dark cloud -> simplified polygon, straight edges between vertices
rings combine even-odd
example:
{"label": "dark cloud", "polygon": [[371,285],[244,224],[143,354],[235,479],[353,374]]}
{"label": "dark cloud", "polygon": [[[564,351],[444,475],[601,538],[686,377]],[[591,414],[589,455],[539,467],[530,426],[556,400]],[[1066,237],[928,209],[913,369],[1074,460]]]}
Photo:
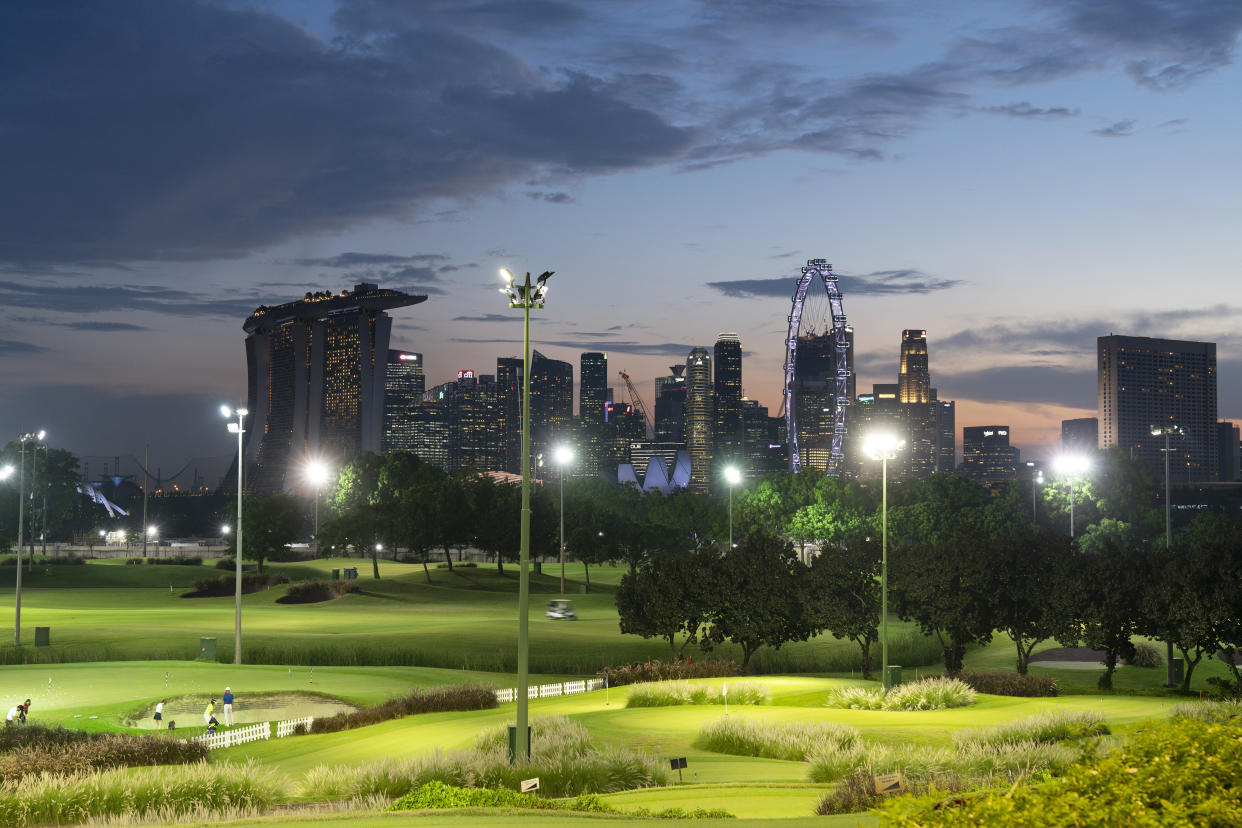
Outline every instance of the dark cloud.
{"label": "dark cloud", "polygon": [[507,0],[503,2],[463,0],[426,0],[413,4],[405,0],[344,0],[334,14],[334,23],[347,33],[360,37],[428,24],[499,32],[548,34],[550,30],[571,26],[585,20],[586,14],[581,4],[551,0]]}
{"label": "dark cloud", "polygon": [[610,341],[605,343],[597,342],[585,342],[574,340],[539,340],[537,344],[546,346],[588,351],[593,351],[605,346],[609,352],[615,352],[639,355],[656,356],[679,356],[684,358],[693,346],[676,343],[643,343],[625,340]]}
{"label": "dark cloud", "polygon": [[46,347],[27,342],[4,339],[0,339],[0,355],[14,355],[38,353],[49,351]]}
{"label": "dark cloud", "polygon": [[969,399],[993,402],[1048,404],[1079,408],[1095,408],[1097,404],[1097,378],[1094,364],[1087,367],[1067,368],[1055,365],[1018,365],[990,367],[972,371],[957,372],[936,370],[933,378],[941,399]]}
{"label": "dark cloud", "polygon": [[566,193],[562,192],[527,191],[523,194],[529,199],[555,204],[568,204],[574,201],[573,197]]}
{"label": "dark cloud", "polygon": [[1007,115],[1013,117],[1023,118],[1054,119],[1078,116],[1079,112],[1078,108],[1055,107],[1041,108],[1033,105],[1026,101],[1000,106],[994,106],[982,107],[979,111],[991,114]]}
{"label": "dark cloud", "polygon": [[[853,296],[923,294],[950,289],[962,284],[962,280],[937,278],[913,269],[900,269],[874,272],[860,275],[838,274],[838,283],[843,294],[848,297]],[[734,298],[771,297],[791,298],[798,282],[798,276],[710,282],[706,286]]]}
{"label": "dark cloud", "polygon": [[107,285],[89,284],[67,285],[45,285],[0,281],[0,302],[7,306],[70,313],[93,313],[105,311],[146,311],[176,316],[227,316],[241,318],[249,316],[263,299],[253,292],[246,298],[221,299],[186,291],[151,285]]}
{"label": "dark cloud", "polygon": [[334,256],[322,258],[304,258],[294,259],[290,262],[302,266],[336,268],[355,268],[361,266],[392,265],[403,265],[413,263],[436,263],[448,261],[448,257],[442,254],[424,254],[404,255],[355,252],[344,252]]}
{"label": "dark cloud", "polygon": [[[25,262],[191,260],[238,256],[285,239],[346,228],[371,219],[407,217],[432,199],[466,197],[491,191],[550,167],[562,173],[601,173],[650,165],[676,156],[690,143],[690,133],[622,97],[615,85],[584,73],[547,73],[492,45],[451,31],[420,26],[374,30],[361,18],[399,4],[361,3],[342,9],[342,21],[355,12],[366,36],[329,46],[296,25],[264,12],[185,0],[115,6],[83,0],[54,5],[19,0],[0,6],[0,110],[7,114],[0,135],[0,179],[23,198],[0,202],[0,260]],[[459,21],[463,32],[483,18],[502,25],[534,24],[568,8],[555,3],[418,5],[419,12]]]}
{"label": "dark cloud", "polygon": [[523,322],[523,316],[519,314],[508,314],[510,315],[491,313],[474,316],[459,316],[455,317],[450,321],[461,322],[482,322],[486,323],[501,322]]}
{"label": "dark cloud", "polygon": [[74,330],[100,332],[145,331],[147,327],[130,323],[99,321],[84,321],[82,322],[72,322],[54,323]]}
{"label": "dark cloud", "polygon": [[1111,138],[1120,137],[1128,137],[1135,134],[1135,120],[1121,120],[1103,128],[1090,130],[1090,134],[1102,137],[1107,137]]}

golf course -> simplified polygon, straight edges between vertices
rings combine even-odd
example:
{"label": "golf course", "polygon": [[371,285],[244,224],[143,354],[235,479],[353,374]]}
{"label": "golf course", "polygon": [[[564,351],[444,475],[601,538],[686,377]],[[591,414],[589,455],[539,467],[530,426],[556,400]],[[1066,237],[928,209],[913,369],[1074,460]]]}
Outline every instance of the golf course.
{"label": "golf course", "polygon": [[[893,764],[915,777],[932,767],[936,776],[958,773],[961,733],[1044,717],[1091,717],[1115,740],[1168,718],[1177,698],[1160,691],[1163,669],[1124,667],[1117,672],[1114,695],[1092,692],[1101,665],[1031,666],[1031,673],[1058,679],[1060,696],[1025,698],[979,694],[960,706],[929,710],[852,709],[828,705],[835,691],[877,686],[857,675],[855,645],[826,636],[755,654],[749,674],[670,683],[711,703],[660,702],[661,706],[630,706],[630,696],[647,685],[618,686],[530,701],[536,765],[542,732],[574,731],[596,758],[624,756],[647,769],[639,782],[567,782],[566,797],[599,790],[605,812],[529,811],[511,807],[383,812],[417,779],[438,774],[435,763],[479,763],[488,737],[514,721],[513,702],[480,709],[420,713],[330,732],[267,739],[210,751],[210,767],[263,781],[272,792],[265,803],[194,811],[205,820],[264,825],[274,819],[321,824],[429,825],[474,823],[501,825],[583,820],[643,821],[670,809],[724,824],[780,819],[784,825],[879,825],[875,812],[816,816],[817,805],[841,783],[821,758],[779,758],[781,749],[722,749],[704,736],[711,728],[750,728],[777,742],[807,728],[846,729],[857,767]],[[30,723],[100,733],[156,734],[167,739],[203,733],[203,707],[230,687],[235,695],[235,726],[353,713],[411,693],[468,685],[501,690],[514,687],[516,572],[487,566],[430,567],[380,560],[377,580],[368,561],[333,559],[268,565],[267,570],[295,581],[331,577],[331,569],[359,567],[358,591],[318,603],[282,604],[283,585],[246,595],[243,601],[243,665],[232,665],[233,598],[187,598],[197,580],[219,576],[212,566],[129,565],[119,560],[40,566],[23,578],[23,646],[3,648],[0,697],[13,704],[31,698]],[[578,620],[545,619],[542,603],[559,592],[559,569],[532,574],[531,639],[532,686],[590,678],[603,667],[670,657],[666,642],[620,634],[612,592],[623,568],[594,567],[589,594],[579,565],[567,569],[567,586]],[[906,682],[941,673],[936,643],[894,618],[890,659],[903,664]],[[1012,670],[1013,647],[1003,638],[967,653],[968,669]],[[737,656],[728,643],[708,653],[688,647],[693,660]],[[198,658],[203,638],[216,639],[216,662]],[[50,645],[34,647],[34,626],[50,627]],[[1224,668],[1206,664],[1195,675],[1195,687]],[[137,772],[176,775],[185,769],[157,767]],[[158,702],[166,704],[158,732],[152,714]],[[670,772],[670,761],[685,758],[685,769]]]}

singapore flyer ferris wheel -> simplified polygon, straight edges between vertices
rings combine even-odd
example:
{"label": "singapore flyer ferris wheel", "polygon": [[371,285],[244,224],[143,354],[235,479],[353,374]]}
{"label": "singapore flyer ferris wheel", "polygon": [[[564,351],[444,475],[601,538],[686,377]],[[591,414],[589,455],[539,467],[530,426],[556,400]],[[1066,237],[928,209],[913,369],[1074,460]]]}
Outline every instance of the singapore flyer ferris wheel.
{"label": "singapore flyer ferris wheel", "polygon": [[[801,437],[809,423],[799,423],[799,409],[805,410],[798,397],[804,390],[805,377],[799,377],[798,354],[801,339],[804,348],[812,340],[803,333],[819,334],[821,340],[830,337],[835,355],[835,366],[826,372],[823,404],[816,413],[833,411],[826,474],[839,477],[843,464],[843,442],[846,431],[845,412],[849,402],[849,336],[841,293],[831,265],[824,259],[810,259],[805,267],[795,289],[786,340],[784,398],[786,441],[789,451],[790,469],[796,473],[803,467],[805,446],[801,445]],[[826,293],[827,306],[822,313],[807,313],[808,290],[815,281],[822,282]]]}

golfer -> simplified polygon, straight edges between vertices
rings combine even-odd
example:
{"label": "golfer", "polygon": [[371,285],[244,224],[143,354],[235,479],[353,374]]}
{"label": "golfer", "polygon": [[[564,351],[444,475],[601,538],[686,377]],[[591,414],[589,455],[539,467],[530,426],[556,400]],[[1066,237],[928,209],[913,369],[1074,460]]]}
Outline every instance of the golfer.
{"label": "golfer", "polygon": [[31,703],[31,699],[27,698],[24,704],[18,706],[20,722],[23,726],[27,723],[27,719]]}
{"label": "golfer", "polygon": [[154,716],[154,720],[156,723],[156,728],[160,728],[163,717],[162,715],[165,703],[165,700],[161,700],[155,707]]}
{"label": "golfer", "polygon": [[208,724],[214,716],[215,704],[215,699],[212,698],[205,709],[203,715],[205,724]]}
{"label": "golfer", "polygon": [[233,708],[234,696],[231,692],[231,688],[226,686],[222,699],[223,706],[224,724],[227,726],[233,726],[234,722],[233,717]]}
{"label": "golfer", "polygon": [[13,725],[18,716],[18,705],[11,708],[6,717],[5,724],[8,727]]}

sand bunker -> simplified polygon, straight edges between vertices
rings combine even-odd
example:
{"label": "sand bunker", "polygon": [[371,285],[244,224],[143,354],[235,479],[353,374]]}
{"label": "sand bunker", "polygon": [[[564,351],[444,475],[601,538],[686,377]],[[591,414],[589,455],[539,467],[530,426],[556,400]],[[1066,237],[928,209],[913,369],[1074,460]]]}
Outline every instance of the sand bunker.
{"label": "sand bunker", "polygon": [[[279,692],[275,693],[238,694],[234,704],[233,719],[235,724],[248,724],[269,721],[273,722],[310,716],[321,718],[354,711],[356,707],[333,697],[303,692]],[[166,728],[169,721],[176,721],[178,728],[204,726],[203,713],[211,697],[204,695],[169,697],[165,703],[162,722],[159,729]],[[153,717],[155,704],[153,702],[123,722],[128,726],[146,730],[158,729]],[[224,720],[222,705],[216,695],[216,718],[223,726]]]}

